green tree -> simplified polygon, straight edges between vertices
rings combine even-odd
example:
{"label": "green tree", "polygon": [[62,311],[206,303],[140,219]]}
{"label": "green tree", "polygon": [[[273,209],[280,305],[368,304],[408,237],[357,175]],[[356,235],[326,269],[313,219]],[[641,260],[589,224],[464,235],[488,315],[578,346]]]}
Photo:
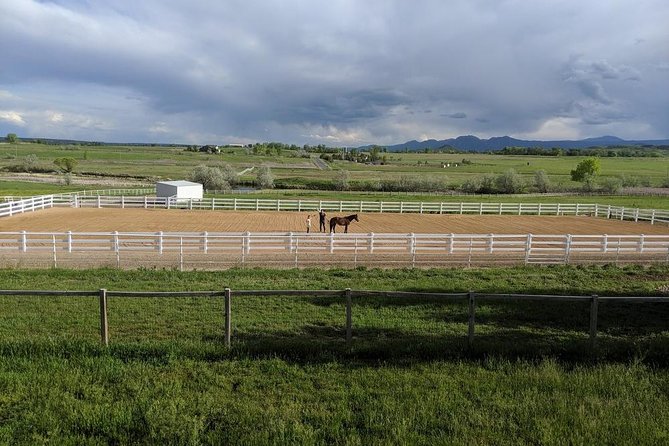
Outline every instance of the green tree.
{"label": "green tree", "polygon": [[17,135],[14,133],[8,133],[6,137],[7,142],[11,144],[15,144],[19,142]]}
{"label": "green tree", "polygon": [[270,189],[274,187],[274,179],[271,170],[268,166],[262,165],[258,170],[256,180],[256,184],[258,188],[265,189]]}
{"label": "green tree", "polygon": [[577,181],[581,182],[585,181],[589,177],[594,177],[599,174],[600,170],[601,170],[600,161],[598,158],[590,157],[585,159],[578,163],[575,170],[571,170],[571,177],[573,181]]}
{"label": "green tree", "polygon": [[63,158],[58,158],[54,160],[54,164],[60,168],[63,172],[68,173],[72,173],[78,164],[78,160],[70,157],[65,157]]}

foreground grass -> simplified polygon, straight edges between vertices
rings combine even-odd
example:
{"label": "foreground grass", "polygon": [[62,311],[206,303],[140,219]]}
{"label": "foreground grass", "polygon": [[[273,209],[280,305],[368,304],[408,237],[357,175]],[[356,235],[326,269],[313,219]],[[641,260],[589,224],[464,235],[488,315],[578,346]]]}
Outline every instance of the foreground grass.
{"label": "foreground grass", "polygon": [[[466,346],[467,304],[428,299],[357,298],[353,305],[354,343],[350,352],[344,342],[344,301],[337,298],[233,297],[233,349],[227,350],[222,343],[222,303],[220,298],[109,298],[111,347],[99,346],[97,298],[72,297],[0,296],[0,443],[243,444],[567,444],[660,444],[669,441],[669,305],[600,304],[600,341],[595,362],[587,350],[588,305],[548,303],[478,303],[477,332],[473,349]],[[460,291],[619,295],[663,295],[669,282],[669,266],[643,267],[570,267],[449,270],[233,270],[217,272],[181,272],[169,270],[0,270],[0,289],[219,290],[227,286],[238,289],[373,289],[455,292]]]}

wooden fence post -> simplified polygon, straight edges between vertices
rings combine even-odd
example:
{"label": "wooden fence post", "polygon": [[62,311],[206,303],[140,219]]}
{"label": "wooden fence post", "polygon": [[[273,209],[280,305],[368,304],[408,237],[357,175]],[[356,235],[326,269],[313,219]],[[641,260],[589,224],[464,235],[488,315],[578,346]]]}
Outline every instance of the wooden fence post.
{"label": "wooden fence post", "polygon": [[226,287],[224,291],[225,305],[225,346],[230,349],[231,346],[231,289]]}
{"label": "wooden fence post", "polygon": [[350,348],[352,344],[352,294],[350,288],[345,288],[346,304],[346,343],[348,348]]}
{"label": "wooden fence post", "polygon": [[471,348],[473,344],[475,329],[475,293],[471,291],[468,292],[469,314],[468,337],[468,347]]}
{"label": "wooden fence post", "polygon": [[100,316],[100,326],[101,342],[107,347],[109,343],[107,308],[107,289],[100,289],[99,292]]}
{"label": "wooden fence post", "polygon": [[590,328],[589,332],[590,340],[590,349],[591,353],[594,353],[596,346],[597,327],[598,309],[598,296],[593,294],[591,298],[590,313]]}

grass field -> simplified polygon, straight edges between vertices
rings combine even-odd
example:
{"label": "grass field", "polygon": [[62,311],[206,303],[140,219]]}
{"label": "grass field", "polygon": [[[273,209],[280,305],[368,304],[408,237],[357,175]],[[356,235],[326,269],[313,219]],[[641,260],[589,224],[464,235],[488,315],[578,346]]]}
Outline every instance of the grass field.
{"label": "grass field", "polygon": [[[513,168],[529,182],[537,170],[545,170],[554,184],[570,187],[578,186],[570,178],[570,172],[585,157],[569,156],[554,157],[524,156],[506,156],[474,153],[446,154],[404,153],[387,153],[387,165],[369,165],[344,161],[331,162],[331,170],[319,170],[316,165],[307,158],[300,158],[294,151],[285,150],[279,155],[251,155],[241,148],[224,148],[221,154],[216,155],[185,151],[184,148],[144,146],[81,146],[65,145],[61,146],[26,143],[0,145],[0,169],[18,163],[28,155],[35,154],[42,165],[55,169],[53,162],[55,158],[70,157],[79,161],[75,172],[99,173],[109,175],[122,175],[151,179],[186,178],[196,165],[205,164],[213,166],[228,163],[239,171],[266,163],[270,164],[274,177],[301,185],[306,181],[331,181],[336,178],[338,170],[348,170],[352,181],[376,181],[396,179],[402,176],[422,176],[440,178],[450,185],[455,186],[470,178],[486,174],[498,174]],[[669,176],[669,157],[651,158],[615,158],[601,158],[601,176],[610,177],[622,175],[647,180],[650,185],[661,185]],[[251,172],[240,178],[251,182],[256,175]],[[442,163],[450,163],[454,167],[442,168]],[[469,164],[462,164],[464,158]]]}
{"label": "grass field", "polygon": [[[465,444],[661,444],[669,441],[669,304],[599,304],[599,347],[594,361],[587,351],[588,305],[545,303],[478,303],[477,332],[472,351],[466,348],[467,304],[425,299],[358,298],[353,305],[354,344],[350,353],[344,344],[344,302],[335,298],[233,297],[233,349],[222,347],[222,302],[220,298],[110,298],[110,348],[99,346],[97,298],[0,296],[0,439],[1,443],[110,444]],[[569,267],[442,270],[237,270],[183,273],[170,270],[0,270],[0,289],[218,290],[224,289],[366,289],[445,292],[466,291],[598,295],[665,295],[669,290],[669,266],[647,267]]]}

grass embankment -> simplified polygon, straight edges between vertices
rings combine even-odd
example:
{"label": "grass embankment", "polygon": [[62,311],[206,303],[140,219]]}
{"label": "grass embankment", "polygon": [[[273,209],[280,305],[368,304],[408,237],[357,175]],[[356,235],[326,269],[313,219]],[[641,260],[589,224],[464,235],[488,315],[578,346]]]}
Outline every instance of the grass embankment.
{"label": "grass embankment", "polygon": [[[316,443],[385,444],[468,444],[567,443],[658,444],[669,440],[669,304],[628,305],[602,302],[599,309],[599,361],[592,361],[587,350],[588,305],[565,303],[478,303],[475,348],[466,349],[467,303],[425,299],[359,298],[353,304],[354,344],[350,353],[344,343],[344,304],[343,299],[271,297],[233,297],[233,349],[222,347],[222,298],[109,298],[110,348],[99,346],[97,298],[73,297],[22,297],[0,296],[0,443],[57,443],[312,444]],[[447,292],[464,291],[604,295],[656,295],[668,292],[669,266],[650,267],[576,267],[446,270],[231,270],[219,272],[182,272],[167,270],[0,270],[0,289],[213,290],[234,289],[364,289]]]}

